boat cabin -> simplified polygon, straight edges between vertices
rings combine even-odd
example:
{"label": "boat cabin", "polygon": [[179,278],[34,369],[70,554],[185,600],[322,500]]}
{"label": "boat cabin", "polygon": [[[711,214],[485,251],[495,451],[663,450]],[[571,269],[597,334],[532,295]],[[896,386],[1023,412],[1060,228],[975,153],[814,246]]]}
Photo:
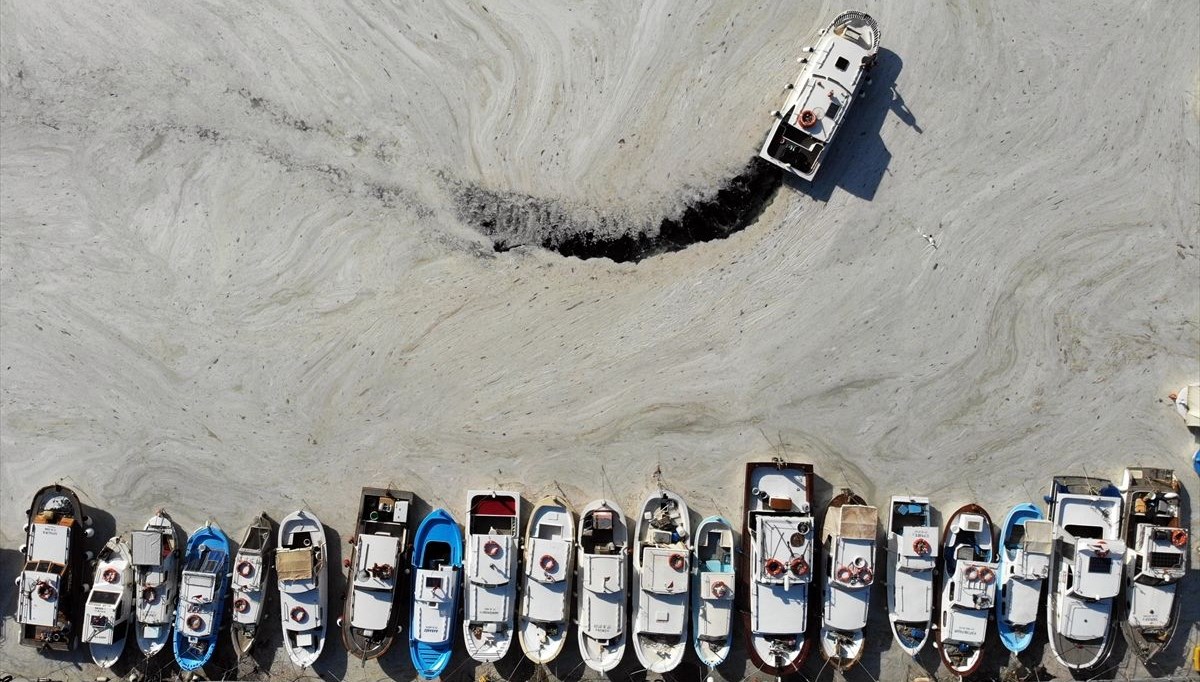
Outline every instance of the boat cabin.
{"label": "boat cabin", "polygon": [[227,563],[227,555],[223,552],[205,548],[200,554],[185,565],[181,583],[181,602],[186,602],[186,614],[181,613],[179,631],[190,638],[206,637],[214,632],[215,616],[220,606],[214,600],[218,592],[219,581],[225,580],[225,567]]}
{"label": "boat cabin", "polygon": [[22,572],[19,593],[18,620],[25,625],[51,627],[56,624],[58,616],[57,610],[60,592],[66,568],[64,563],[46,560],[27,561]]}
{"label": "boat cabin", "polygon": [[354,607],[351,614],[351,627],[363,630],[363,635],[370,636],[377,630],[387,629],[391,615],[392,600],[397,581],[398,569],[394,564],[400,550],[400,538],[389,535],[371,535],[363,534],[358,536],[358,547],[355,553],[356,564],[353,568],[352,584],[354,591]]}

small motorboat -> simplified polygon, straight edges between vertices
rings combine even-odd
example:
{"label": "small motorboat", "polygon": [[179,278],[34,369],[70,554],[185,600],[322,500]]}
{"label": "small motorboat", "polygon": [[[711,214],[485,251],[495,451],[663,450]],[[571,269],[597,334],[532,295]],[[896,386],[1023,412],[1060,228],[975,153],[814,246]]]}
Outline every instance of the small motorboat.
{"label": "small motorboat", "polygon": [[867,621],[871,590],[874,581],[878,515],[877,508],[866,504],[862,498],[849,490],[844,490],[830,501],[823,523],[822,548],[827,558],[823,594],[820,640],[822,655],[831,666],[844,671],[854,666],[861,658],[864,648],[864,629]]}
{"label": "small motorboat", "polygon": [[1190,384],[1184,386],[1173,396],[1176,409],[1183,418],[1188,429],[1200,434],[1200,384]]}
{"label": "small motorboat", "polygon": [[355,534],[351,539],[351,556],[344,561],[347,572],[347,591],[342,615],[339,621],[344,645],[350,654],[364,661],[381,657],[389,650],[399,630],[403,601],[401,575],[410,560],[410,515],[414,497],[412,492],[364,486],[361,495]]}
{"label": "small motorboat", "polygon": [[410,654],[415,669],[424,679],[433,679],[443,672],[451,660],[463,561],[463,544],[458,525],[448,512],[437,508],[427,516],[417,528],[413,546],[413,601],[409,636]]}
{"label": "small motorboat", "polygon": [[201,527],[189,536],[185,553],[175,625],[174,644],[174,655],[181,669],[188,672],[201,668],[210,660],[216,647],[227,595],[230,568],[230,548],[228,538],[216,524],[210,523]]}
{"label": "small motorboat", "polygon": [[1052,490],[1047,499],[1050,519],[1053,524],[1053,538],[1047,619],[1050,647],[1056,659],[1071,671],[1095,670],[1107,657],[1111,650],[1116,622],[1114,611],[1115,601],[1121,592],[1122,572],[1126,548],[1120,534],[1122,500],[1119,491],[1110,481],[1080,476],[1054,477]]}
{"label": "small motorboat", "polygon": [[568,634],[571,606],[570,602],[574,564],[575,520],[570,506],[560,498],[553,496],[541,499],[533,509],[524,541],[524,572],[518,614],[518,634],[522,649],[532,662],[544,665],[553,661],[563,650]]}
{"label": "small motorboat", "polygon": [[821,32],[817,43],[802,60],[805,66],[794,84],[789,85],[788,96],[782,110],[775,112],[776,120],[758,156],[799,178],[811,181],[815,176],[835,135],[844,125],[847,114],[877,56],[881,33],[872,16],[856,11],[847,11],[840,14]]}
{"label": "small motorboat", "polygon": [[26,543],[18,549],[25,556],[21,572],[17,579],[18,597],[16,620],[20,626],[20,644],[51,651],[69,651],[74,649],[80,629],[74,615],[80,603],[83,560],[92,556],[83,549],[84,538],[92,536],[91,519],[85,516],[77,495],[66,487],[56,484],[38,489],[27,512]]}
{"label": "small motorboat", "polygon": [[729,521],[719,516],[709,516],[700,522],[695,531],[692,586],[693,646],[700,661],[710,673],[725,661],[731,649],[735,580],[733,530]]}
{"label": "small motorboat", "polygon": [[520,520],[520,495],[514,492],[492,491],[468,491],[469,501],[466,529],[463,633],[467,652],[477,662],[494,662],[504,657],[512,642],[518,571]]}
{"label": "small motorboat", "polygon": [[93,581],[84,609],[82,638],[89,646],[93,660],[100,668],[110,668],[119,660],[124,651],[129,625],[134,612],[132,595],[134,582],[134,575],[129,546],[123,537],[117,536],[110,539],[97,556]]}
{"label": "small motorboat", "polygon": [[1144,663],[1148,663],[1169,644],[1177,628],[1180,612],[1179,584],[1188,572],[1189,533],[1181,521],[1181,484],[1171,469],[1132,467],[1125,470],[1120,488],[1124,498],[1124,513],[1122,533],[1127,549],[1124,561],[1125,579],[1125,610],[1121,622],[1125,638]]}
{"label": "small motorboat", "polygon": [[737,571],[742,582],[737,591],[751,661],[764,673],[779,677],[796,673],[807,656],[810,646],[808,617],[812,569],[814,563],[812,499],[813,465],[789,463],[777,459],[771,462],[751,462],[746,465],[744,526],[742,530],[743,564]]}
{"label": "small motorboat", "polygon": [[889,620],[893,636],[898,645],[911,656],[917,656],[928,641],[933,612],[934,574],[939,554],[939,532],[932,519],[932,508],[928,497],[895,496],[890,499],[890,513],[887,539],[888,563],[887,595]]}
{"label": "small motorboat", "polygon": [[143,529],[131,532],[131,552],[135,573],[136,618],[135,634],[139,649],[145,657],[154,656],[165,647],[170,638],[179,592],[180,550],[182,543],[178,532],[167,513],[160,509],[149,520]]}
{"label": "small motorboat", "polygon": [[595,671],[606,672],[617,666],[623,657],[626,645],[626,625],[628,530],[622,510],[615,502],[608,500],[597,500],[585,506],[580,516],[577,564],[578,595],[579,601],[577,612],[579,649],[584,663]]}
{"label": "small motorboat", "polygon": [[944,665],[960,678],[972,675],[980,666],[990,612],[994,606],[998,565],[994,561],[994,538],[990,515],[977,504],[969,504],[955,511],[947,522],[942,539],[944,568],[936,643]]}
{"label": "small motorboat", "polygon": [[636,601],[633,622],[633,645],[638,659],[648,671],[661,674],[674,670],[681,661],[687,648],[690,576],[690,523],[688,507],[678,495],[669,491],[661,490],[644,500],[636,528],[633,559],[632,592]]}
{"label": "small motorboat", "polygon": [[328,551],[324,527],[316,516],[306,510],[297,510],[280,521],[275,564],[278,588],[284,647],[294,664],[301,669],[311,667],[321,655],[326,638],[328,591]]}
{"label": "small motorboat", "polygon": [[232,589],[233,597],[231,619],[231,635],[235,650],[240,659],[249,653],[261,629],[261,624],[265,609],[265,601],[270,568],[270,558],[274,545],[274,524],[265,512],[255,518],[248,527],[234,559],[234,570],[232,578]]}
{"label": "small motorboat", "polygon": [[999,541],[998,587],[999,593],[995,601],[996,621],[1002,643],[1010,652],[1019,653],[1027,648],[1033,639],[1044,583],[1049,574],[1052,545],[1052,528],[1038,507],[1028,502],[1017,505],[1008,512],[1001,527]]}

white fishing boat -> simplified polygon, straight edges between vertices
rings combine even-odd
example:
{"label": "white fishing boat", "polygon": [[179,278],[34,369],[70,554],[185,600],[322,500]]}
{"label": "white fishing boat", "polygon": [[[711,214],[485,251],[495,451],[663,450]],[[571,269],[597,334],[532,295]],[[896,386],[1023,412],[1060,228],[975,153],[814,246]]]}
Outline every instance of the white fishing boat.
{"label": "white fishing boat", "polygon": [[939,554],[939,532],[932,519],[932,507],[927,497],[894,496],[890,500],[890,513],[887,539],[888,563],[887,597],[889,619],[893,636],[898,645],[911,656],[916,656],[928,641],[933,611],[934,575]]}
{"label": "white fishing boat", "polygon": [[847,489],[832,499],[823,521],[822,548],[827,558],[822,607],[822,623],[820,633],[821,653],[831,666],[844,671],[854,666],[861,658],[864,647],[864,633],[869,609],[871,588],[874,582],[878,513],[877,508],[866,504],[862,498]]}
{"label": "white fishing boat", "polygon": [[78,640],[80,628],[75,616],[79,606],[84,558],[91,559],[91,554],[83,550],[83,538],[92,536],[91,519],[85,516],[76,494],[64,486],[55,484],[38,490],[29,509],[25,526],[26,542],[17,550],[25,556],[21,572],[16,581],[18,597],[16,619],[20,627],[20,644],[44,650],[71,651]]}
{"label": "white fishing boat", "polygon": [[574,565],[575,521],[571,507],[559,497],[551,496],[539,501],[533,509],[524,541],[524,569],[518,617],[518,633],[521,646],[527,657],[535,663],[545,665],[554,660],[563,650],[569,629],[571,588]]}
{"label": "white fishing boat", "polygon": [[709,516],[700,522],[695,530],[692,611],[694,648],[700,661],[710,673],[728,658],[732,643],[733,608],[735,596],[735,577],[733,531],[731,523],[721,516]]}
{"label": "white fishing boat", "polygon": [[134,612],[132,601],[134,574],[128,543],[120,535],[110,539],[97,556],[93,582],[84,609],[82,638],[89,644],[92,657],[96,664],[102,668],[109,668],[119,660],[125,648],[128,627]]}
{"label": "white fishing boat", "polygon": [[679,665],[687,648],[690,581],[690,523],[688,507],[677,494],[662,489],[644,500],[636,528],[633,558],[632,591],[636,601],[633,620],[634,649],[638,659],[647,670],[656,673],[670,672]]}
{"label": "white fishing boat", "polygon": [[351,540],[351,556],[343,561],[347,570],[347,589],[342,617],[338,618],[344,644],[349,653],[363,661],[382,657],[392,645],[399,628],[399,620],[403,605],[401,595],[409,591],[402,588],[401,576],[410,560],[410,511],[414,498],[412,492],[370,487],[363,487],[358,505],[356,531]]}
{"label": "white fishing boat", "polygon": [[815,176],[836,133],[844,126],[847,114],[866,77],[866,72],[876,59],[881,33],[873,17],[861,12],[848,11],[840,14],[822,31],[816,44],[802,60],[805,65],[794,84],[789,85],[788,96],[782,109],[775,112],[776,120],[759,153],[760,157],[799,178],[811,181]]}
{"label": "white fishing boat", "polygon": [[990,612],[994,605],[998,565],[994,561],[994,536],[990,517],[980,505],[970,504],[957,510],[947,521],[942,542],[944,566],[936,642],[943,664],[953,673],[961,678],[972,675],[980,666]]}
{"label": "white fishing boat", "polygon": [[1052,526],[1034,504],[1022,503],[1012,508],[1006,516],[1001,528],[999,543],[998,595],[996,601],[996,620],[1001,641],[1010,652],[1019,653],[1027,648],[1033,639],[1044,583],[1049,574],[1052,548]]}
{"label": "white fishing boat", "polygon": [[626,626],[628,530],[623,513],[617,503],[607,500],[596,500],[585,507],[580,515],[577,571],[579,604],[577,613],[579,647],[582,659],[592,669],[602,673],[611,670],[622,660],[626,645]]}
{"label": "white fishing boat", "polygon": [[780,677],[798,672],[811,646],[808,636],[809,592],[814,562],[812,500],[813,466],[776,461],[747,463],[745,483],[745,524],[742,531],[744,565],[738,571],[742,581],[737,594],[747,596],[744,628],[751,660],[763,672]]}
{"label": "white fishing boat", "polygon": [[324,529],[319,519],[307,511],[299,510],[284,518],[280,523],[275,562],[285,649],[294,663],[302,669],[312,666],[321,654],[326,636],[326,616],[328,584],[327,547]]}
{"label": "white fishing boat", "polygon": [[131,551],[135,574],[136,618],[135,630],[138,647],[144,656],[149,657],[161,651],[170,640],[179,590],[181,539],[172,521],[165,511],[160,509],[149,520],[143,530],[131,532]]}
{"label": "white fishing boat", "polygon": [[518,540],[520,529],[520,495],[513,491],[468,491],[469,503],[466,525],[464,609],[463,630],[466,649],[472,658],[481,662],[494,662],[504,657],[512,643],[518,567]]}
{"label": "white fishing boat", "polygon": [[1047,614],[1050,647],[1056,659],[1072,671],[1094,670],[1106,659],[1111,649],[1116,620],[1114,612],[1115,602],[1121,591],[1122,572],[1126,547],[1120,536],[1122,502],[1119,491],[1107,480],[1076,476],[1054,477],[1052,491],[1048,498],[1049,518],[1053,523],[1054,535]]}
{"label": "white fishing boat", "polygon": [[232,604],[231,635],[239,659],[249,653],[260,632],[264,611],[271,552],[274,546],[273,523],[266,514],[262,513],[252,521],[247,529],[235,557],[232,584],[233,600]]}
{"label": "white fishing boat", "polygon": [[1169,644],[1178,626],[1180,614],[1179,584],[1188,572],[1189,533],[1181,521],[1181,485],[1172,470],[1146,467],[1133,467],[1125,470],[1120,488],[1124,498],[1123,536],[1127,547],[1125,558],[1125,610],[1121,622],[1126,640],[1143,661],[1148,663]]}

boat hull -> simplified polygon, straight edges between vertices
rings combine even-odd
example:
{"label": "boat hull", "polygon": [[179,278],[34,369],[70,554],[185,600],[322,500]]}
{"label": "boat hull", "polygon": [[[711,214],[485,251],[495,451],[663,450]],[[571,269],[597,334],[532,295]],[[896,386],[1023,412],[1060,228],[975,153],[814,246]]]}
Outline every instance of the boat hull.
{"label": "boat hull", "polygon": [[539,501],[532,511],[524,542],[524,570],[520,604],[517,621],[518,641],[527,658],[537,664],[545,665],[556,659],[565,647],[570,625],[572,577],[574,571],[575,533],[574,513],[566,502],[557,497],[547,497]]}
{"label": "boat hull", "polygon": [[[753,563],[756,554],[755,541],[751,532],[751,511],[754,507],[754,483],[757,471],[762,470],[797,479],[804,491],[804,498],[795,500],[795,505],[803,505],[798,514],[811,516],[812,493],[814,476],[812,465],[776,461],[772,462],[750,462],[745,465],[744,505],[741,528],[742,546],[736,570],[738,579],[735,603],[740,614],[747,650],[751,662],[764,673],[780,677],[797,673],[809,654],[811,643],[808,624],[791,632],[755,632],[755,612],[761,608],[752,585],[758,566]],[[798,605],[806,617],[811,608],[811,584],[803,591],[803,603]]]}
{"label": "boat hull", "polygon": [[[189,536],[185,556],[185,564],[190,565],[205,553],[210,553],[221,557],[218,565],[214,567],[215,586],[209,609],[201,616],[185,598],[179,600],[173,638],[175,659],[182,670],[191,671],[201,668],[210,660],[217,644],[219,631],[224,614],[224,605],[228,591],[229,555],[230,545],[227,537],[216,524],[202,527]],[[187,620],[197,616],[202,617],[207,616],[211,621],[204,636],[192,637],[185,634],[184,625]]]}
{"label": "boat hull", "polygon": [[[451,659],[456,618],[458,613],[458,585],[461,580],[463,556],[462,535],[456,522],[445,510],[437,509],[424,519],[416,531],[413,544],[413,583],[414,601],[409,637],[410,658],[419,675],[426,679],[433,679],[443,672]],[[422,585],[422,571],[439,571],[437,578],[452,581],[450,585],[439,585],[435,590],[440,594],[448,594],[450,598],[428,607],[424,599],[431,588]],[[432,628],[429,622],[422,623],[422,615],[441,615],[440,621]]]}
{"label": "boat hull", "polygon": [[[43,558],[30,556],[36,551],[35,525],[53,526],[52,530],[43,531],[56,537],[45,544],[64,543],[66,555],[48,559],[62,566],[51,571],[54,575],[31,571],[28,578],[33,581],[35,573],[43,577],[21,589],[18,599],[17,621],[20,625],[20,644],[50,651],[72,651],[78,642],[80,629],[74,615],[82,597],[81,588],[83,565],[83,540],[91,531],[83,527],[90,524],[75,492],[61,485],[56,484],[39,489],[27,514],[26,564],[42,562]],[[48,614],[41,601],[53,601]],[[49,590],[42,591],[41,582],[52,583]],[[27,570],[23,570],[20,580],[25,580]],[[43,594],[52,595],[49,600]]]}

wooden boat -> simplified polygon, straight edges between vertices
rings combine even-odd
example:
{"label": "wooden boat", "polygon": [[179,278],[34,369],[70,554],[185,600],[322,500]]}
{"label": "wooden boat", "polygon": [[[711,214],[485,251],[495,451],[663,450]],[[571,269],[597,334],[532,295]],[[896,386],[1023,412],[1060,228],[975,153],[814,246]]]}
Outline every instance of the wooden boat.
{"label": "wooden boat", "polygon": [[644,500],[638,520],[634,541],[632,588],[635,601],[632,626],[634,650],[643,667],[654,673],[669,673],[679,665],[687,648],[690,576],[690,523],[688,507],[678,494],[661,489]]}
{"label": "wooden boat", "polygon": [[138,646],[144,656],[149,657],[161,651],[170,639],[179,591],[181,549],[182,543],[178,532],[167,513],[160,509],[149,520],[143,530],[131,532],[131,552],[135,573],[136,619],[135,633]]}
{"label": "wooden boat", "polygon": [[363,661],[378,658],[387,652],[398,633],[403,604],[401,595],[406,592],[401,576],[410,560],[410,516],[414,497],[412,492],[364,486],[358,505],[356,531],[351,540],[351,556],[344,561],[347,572],[347,590],[342,615],[339,619],[343,642],[348,652]]}
{"label": "wooden boat", "polygon": [[189,672],[202,667],[210,660],[216,647],[228,590],[230,565],[230,548],[228,539],[219,526],[209,523],[196,530],[188,539],[181,579],[180,598],[177,605],[174,640],[174,655],[182,671]]}
{"label": "wooden boat", "polygon": [[409,636],[410,654],[414,667],[424,679],[436,678],[445,670],[452,656],[454,631],[458,615],[459,595],[463,562],[463,550],[462,535],[455,520],[444,509],[436,509],[427,516],[418,527],[414,538],[413,561],[413,603]]}
{"label": "wooden boat", "polygon": [[521,646],[527,657],[535,663],[544,665],[553,661],[563,651],[569,628],[572,581],[574,568],[575,522],[573,512],[568,504],[560,498],[552,496],[541,499],[533,509],[524,541],[524,569],[518,615],[518,635]]}
{"label": "wooden boat", "polygon": [[514,492],[470,490],[466,530],[464,608],[463,631],[467,653],[479,662],[494,662],[504,657],[512,643],[518,572],[520,520],[520,495]]}
{"label": "wooden boat", "polygon": [[284,648],[295,665],[302,669],[311,667],[321,655],[326,638],[328,591],[328,560],[325,530],[319,519],[307,510],[297,510],[280,521],[275,566],[278,587]]}
{"label": "wooden boat", "polygon": [[1027,648],[1033,639],[1044,583],[1049,574],[1050,556],[1052,549],[1052,526],[1035,505],[1022,502],[1009,511],[1001,527],[999,542],[998,597],[995,601],[996,621],[1002,643],[1010,652],[1019,653]]}
{"label": "wooden boat", "polygon": [[1126,549],[1120,533],[1122,499],[1119,492],[1110,481],[1076,476],[1054,477],[1052,490],[1048,498],[1049,517],[1053,524],[1053,543],[1047,616],[1050,647],[1056,659],[1071,671],[1095,670],[1107,657],[1111,650],[1116,622],[1115,602],[1121,591],[1122,571]]}
{"label": "wooden boat", "polygon": [[1122,533],[1127,549],[1124,561],[1125,583],[1124,612],[1120,621],[1126,641],[1144,663],[1148,663],[1169,644],[1176,631],[1180,615],[1179,584],[1188,573],[1189,533],[1182,525],[1181,512],[1180,483],[1172,470],[1147,467],[1133,467],[1125,470],[1120,488],[1123,495]]}
{"label": "wooden boat", "polygon": [[754,462],[746,464],[744,524],[742,530],[742,564],[737,571],[740,582],[737,592],[750,659],[762,672],[780,677],[798,672],[810,649],[808,616],[812,570],[815,560],[812,507],[813,469],[811,465],[788,463],[777,459],[771,462]]}
{"label": "wooden boat", "polygon": [[998,564],[994,563],[994,539],[991,519],[983,508],[975,504],[969,504],[955,511],[946,524],[942,541],[944,568],[936,643],[943,663],[950,671],[961,678],[973,674],[979,667],[986,638],[988,618],[994,603]]}
{"label": "wooden boat", "polygon": [[110,668],[119,660],[124,651],[129,625],[133,616],[133,595],[134,573],[128,544],[120,535],[110,539],[97,556],[93,580],[84,609],[82,638],[88,643],[93,660],[100,668]]}
{"label": "wooden boat", "polygon": [[17,581],[18,597],[16,620],[20,627],[20,644],[45,650],[69,651],[74,649],[80,630],[75,613],[80,604],[83,560],[92,558],[83,550],[83,539],[93,534],[90,518],[85,516],[77,495],[66,487],[56,484],[38,489],[27,512],[26,542],[18,549],[25,559]]}
{"label": "wooden boat", "polygon": [[274,544],[274,523],[264,512],[257,516],[248,527],[235,557],[232,584],[233,597],[230,629],[235,651],[240,658],[248,654],[261,631],[261,625],[265,610],[266,595],[270,570],[270,559]]}
{"label": "wooden boat", "polygon": [[864,633],[869,609],[871,588],[875,580],[875,551],[877,536],[878,510],[847,488],[831,500],[823,522],[822,549],[828,559],[825,566],[820,642],[822,655],[829,664],[840,670],[848,670],[861,659],[865,642]]}
{"label": "wooden boat", "polygon": [[584,507],[580,517],[577,565],[578,593],[578,638],[581,657],[587,666],[599,672],[606,672],[616,667],[623,657],[626,645],[626,626],[628,530],[622,510],[615,502],[608,500],[597,500]]}
{"label": "wooden boat", "polygon": [[721,516],[710,516],[702,520],[695,530],[692,589],[693,646],[699,659],[710,673],[725,661],[731,649],[735,582],[733,531],[732,524]]}
{"label": "wooden boat", "polygon": [[866,72],[876,59],[881,33],[873,17],[861,12],[848,11],[840,14],[821,32],[821,36],[808,57],[802,59],[805,66],[794,84],[790,85],[787,99],[781,112],[775,112],[776,120],[760,151],[760,157],[798,178],[811,181],[815,176],[836,133],[844,126],[847,114],[866,77]]}
{"label": "wooden boat", "polygon": [[940,549],[938,528],[933,524],[931,503],[927,497],[893,496],[890,501],[890,511],[887,537],[888,565],[887,595],[889,620],[894,640],[908,654],[915,657],[927,642],[931,628],[935,571]]}

